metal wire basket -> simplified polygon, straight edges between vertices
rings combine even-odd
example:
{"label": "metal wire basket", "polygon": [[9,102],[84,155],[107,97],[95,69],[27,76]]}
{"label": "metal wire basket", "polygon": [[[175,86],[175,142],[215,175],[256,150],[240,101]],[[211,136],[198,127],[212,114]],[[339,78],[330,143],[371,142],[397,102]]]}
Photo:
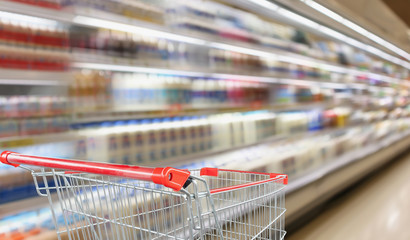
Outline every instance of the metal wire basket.
{"label": "metal wire basket", "polygon": [[[284,229],[285,215],[284,185],[287,184],[287,175],[271,174],[209,168],[188,171],[172,168],[147,168],[143,167],[30,156],[9,152],[2,152],[0,162],[31,171],[39,195],[48,197],[59,239],[218,239],[283,239],[286,233]],[[32,166],[40,166],[35,171]]]}

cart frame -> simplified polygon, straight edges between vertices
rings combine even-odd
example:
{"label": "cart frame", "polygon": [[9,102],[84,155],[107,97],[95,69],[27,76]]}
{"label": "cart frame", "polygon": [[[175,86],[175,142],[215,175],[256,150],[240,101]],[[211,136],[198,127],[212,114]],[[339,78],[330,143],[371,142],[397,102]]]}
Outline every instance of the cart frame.
{"label": "cart frame", "polygon": [[[282,174],[273,174],[211,168],[204,168],[197,170],[182,170],[169,167],[163,168],[148,168],[144,167],[30,156],[5,151],[0,156],[0,162],[31,171],[38,194],[48,198],[59,239],[65,238],[72,239],[283,239],[286,233],[284,227],[285,210],[284,203],[284,188],[287,183],[287,176]],[[56,194],[59,201],[53,201]]]}

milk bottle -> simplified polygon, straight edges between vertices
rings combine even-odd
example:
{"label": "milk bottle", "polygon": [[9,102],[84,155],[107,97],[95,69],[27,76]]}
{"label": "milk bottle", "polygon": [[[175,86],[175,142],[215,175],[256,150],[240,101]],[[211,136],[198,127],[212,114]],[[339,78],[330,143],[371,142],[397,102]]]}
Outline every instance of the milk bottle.
{"label": "milk bottle", "polygon": [[257,141],[257,137],[256,120],[254,115],[252,115],[248,114],[248,115],[243,116],[243,121],[242,121],[244,133],[244,144],[249,144],[253,143]]}
{"label": "milk bottle", "polygon": [[236,113],[230,117],[230,129],[232,138],[232,142],[233,146],[238,146],[242,144],[243,144],[243,126],[242,122],[243,116],[240,115],[242,114]]}
{"label": "milk bottle", "polygon": [[159,158],[161,159],[165,159],[169,157],[171,148],[169,142],[169,135],[170,125],[171,123],[170,118],[164,118],[158,129],[159,135],[159,144],[158,148],[159,152]]}
{"label": "milk bottle", "polygon": [[199,133],[198,128],[199,124],[198,117],[191,117],[189,124],[187,128],[188,129],[189,143],[190,152],[192,153],[196,153],[199,149],[198,142],[199,144]]}
{"label": "milk bottle", "polygon": [[174,157],[179,156],[180,152],[180,141],[179,137],[180,129],[179,130],[180,122],[180,118],[174,118],[169,120],[168,133],[168,140],[167,145],[168,153],[169,157]]}
{"label": "milk bottle", "polygon": [[211,117],[210,120],[212,127],[212,131],[213,145],[215,150],[220,150],[229,148],[233,146],[232,143],[231,128],[230,119],[228,114],[219,114],[221,115],[216,115]]}
{"label": "milk bottle", "polygon": [[150,161],[155,161],[159,159],[160,159],[160,145],[161,147],[160,138],[160,119],[154,119],[150,125],[149,123],[148,132],[148,137],[149,141],[148,148],[148,152]]}

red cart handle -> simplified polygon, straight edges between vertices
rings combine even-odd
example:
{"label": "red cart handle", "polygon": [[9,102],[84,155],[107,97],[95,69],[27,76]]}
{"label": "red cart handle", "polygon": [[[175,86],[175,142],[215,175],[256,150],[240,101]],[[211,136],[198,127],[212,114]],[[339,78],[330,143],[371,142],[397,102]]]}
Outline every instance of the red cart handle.
{"label": "red cart handle", "polygon": [[182,170],[169,167],[163,168],[152,168],[124,165],[74,160],[70,160],[24,155],[8,151],[6,151],[0,154],[0,160],[2,163],[17,167],[21,164],[66,170],[113,176],[136,179],[138,180],[149,181],[171,188],[176,191],[179,191],[184,185],[190,176],[190,172],[186,170]]}
{"label": "red cart handle", "polygon": [[286,174],[270,173],[254,172],[250,171],[234,170],[223,169],[213,168],[202,168],[200,172],[200,175],[203,176],[212,176],[217,177],[220,171],[221,172],[228,172],[247,173],[252,174],[269,175],[269,178],[272,179],[282,178],[283,180],[283,184],[287,185],[288,183],[288,177]]}
{"label": "red cart handle", "polygon": [[233,170],[224,169],[210,168],[202,168],[200,172],[201,177],[202,176],[210,176],[217,177],[220,171],[221,172],[232,172],[243,173],[258,174],[263,175],[267,175],[270,177],[267,179],[258,181],[247,183],[231,186],[214,189],[211,189],[210,192],[212,194],[229,191],[231,190],[243,188],[247,187],[261,184],[273,181],[282,180],[284,185],[288,185],[288,177],[286,174],[268,173],[253,172],[249,171]]}

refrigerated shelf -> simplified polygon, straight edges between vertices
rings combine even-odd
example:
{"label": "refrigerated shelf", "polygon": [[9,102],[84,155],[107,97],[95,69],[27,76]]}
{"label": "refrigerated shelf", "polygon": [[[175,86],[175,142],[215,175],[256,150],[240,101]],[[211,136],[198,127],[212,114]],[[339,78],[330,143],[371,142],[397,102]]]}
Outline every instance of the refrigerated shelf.
{"label": "refrigerated shelf", "polygon": [[359,149],[340,157],[333,162],[295,180],[290,182],[287,191],[287,200],[286,204],[288,209],[287,216],[287,225],[297,224],[298,220],[307,215],[322,204],[327,201],[340,192],[364,178],[369,174],[379,168],[391,161],[401,154],[409,150],[410,142],[410,131],[399,133],[388,138],[383,140],[379,143]]}
{"label": "refrigerated shelf", "polygon": [[[40,197],[37,195],[34,197],[28,198],[4,204],[0,204],[0,218],[10,215],[18,214],[22,211],[30,211],[35,210],[41,208],[45,208],[49,207],[48,201],[44,198]],[[56,193],[51,196],[53,200],[54,201],[58,199],[57,193]],[[35,187],[34,185],[31,187]]]}
{"label": "refrigerated shelf", "polygon": [[71,76],[69,73],[65,72],[47,71],[21,70],[1,69],[0,85],[17,85],[40,86],[64,86],[68,85],[71,78]]}
{"label": "refrigerated shelf", "polygon": [[398,141],[404,139],[410,135],[410,131],[406,131],[389,137],[383,140],[372,145],[367,146],[363,148],[357,149],[347,153],[342,156],[335,159],[331,161],[327,164],[313,171],[295,179],[290,183],[286,190],[287,194],[291,193],[305,186],[321,179],[326,176],[331,174],[337,170],[347,166],[352,163],[377,152],[392,145]]}
{"label": "refrigerated shelf", "polygon": [[295,79],[291,78],[285,78],[262,76],[234,74],[220,73],[214,73],[213,71],[202,69],[198,71],[184,70],[176,70],[173,68],[160,68],[141,66],[125,65],[106,63],[84,62],[74,62],[71,67],[78,68],[100,70],[105,70],[125,72],[145,73],[162,74],[176,75],[180,76],[199,77],[221,79],[231,79],[247,81],[252,81],[266,83],[288,84],[292,85],[311,86],[316,86],[325,88],[338,89],[350,88],[361,89],[371,88],[374,89],[393,89],[389,87],[381,87],[358,83],[346,83],[332,82],[324,80],[312,78]]}
{"label": "refrigerated shelf", "polygon": [[[249,0],[218,0],[223,3],[240,8],[247,9],[261,16],[267,17],[269,19],[282,21],[292,25],[300,26],[321,35],[340,41],[344,42],[350,45],[363,50],[388,61],[402,66],[410,70],[410,64],[402,58],[404,55],[406,59],[409,55],[402,50],[372,33],[350,21],[342,17],[323,6],[312,1],[307,1],[301,0],[300,4],[310,6],[305,8],[298,3],[300,2],[277,1],[259,0],[261,1]],[[297,11],[293,12],[287,9],[297,9],[299,8],[310,13],[311,20],[304,14],[299,15]],[[388,52],[384,51],[388,49],[401,57],[396,57]],[[374,41],[373,45],[368,44],[365,40]],[[309,7],[311,7],[316,10],[315,12],[309,12]],[[317,9],[320,13],[318,17]],[[325,26],[330,24],[330,27]],[[327,24],[322,24],[319,22],[325,23]],[[380,46],[384,48],[381,50]]]}
{"label": "refrigerated shelf", "polygon": [[299,64],[312,67],[319,67],[334,72],[356,74],[370,74],[374,77],[378,77],[383,79],[388,82],[394,81],[394,78],[381,74],[375,74],[367,71],[363,71],[333,63],[290,52],[263,47],[254,44],[239,42],[234,44],[230,41],[222,38],[215,41],[215,36],[211,36],[195,32],[188,32],[186,31],[182,34],[177,34],[170,28],[144,22],[93,9],[83,9],[74,9],[75,16],[72,23],[81,24],[91,27],[102,28],[109,28],[113,30],[117,30],[134,33],[141,33],[141,30],[152,36],[186,43],[239,52],[256,56],[271,58],[286,62]]}
{"label": "refrigerated shelf", "polygon": [[[325,101],[323,102],[293,103],[287,104],[262,105],[257,104],[246,106],[219,105],[216,107],[211,105],[193,106],[164,106],[154,108],[151,106],[147,106],[144,109],[132,107],[122,108],[111,108],[102,110],[86,111],[75,111],[71,113],[71,126],[75,128],[80,124],[105,122],[110,121],[132,120],[136,119],[157,118],[173,116],[192,116],[216,114],[221,113],[244,112],[259,110],[266,110],[280,112],[300,110],[300,111],[314,109],[327,109],[340,106],[347,106],[346,102],[337,104],[333,101]],[[69,130],[64,132],[17,136],[0,138],[0,149],[14,148],[28,146],[36,144],[40,144],[75,140],[79,138],[78,132],[74,130]]]}
{"label": "refrigerated shelf", "polygon": [[[128,120],[150,118],[157,118],[173,116],[189,116],[208,115],[222,113],[245,112],[261,110],[264,110],[276,112],[297,111],[302,111],[314,109],[326,109],[345,106],[351,106],[351,104],[345,103],[337,103],[333,101],[323,101],[319,102],[306,102],[300,103],[278,104],[263,105],[256,103],[251,103],[248,105],[215,104],[203,104],[202,106],[188,105],[184,105],[154,106],[146,106],[142,108],[133,106],[115,108],[115,107],[102,110],[90,111],[79,111],[73,113],[73,117],[72,124],[80,124],[96,122]],[[380,110],[384,108],[376,108]]]}
{"label": "refrigerated shelf", "polygon": [[68,141],[75,140],[79,138],[78,134],[72,131],[67,131],[69,132],[54,133],[48,134],[43,134],[23,136],[19,136],[3,138],[0,138],[0,149],[7,149],[27,146],[37,144]]}
{"label": "refrigerated shelf", "polygon": [[[99,110],[87,111],[74,111],[71,115],[71,126],[74,127],[79,124],[105,122],[106,121],[115,121],[139,119],[150,118],[157,118],[173,116],[191,116],[238,112],[245,112],[259,110],[266,110],[275,112],[300,111],[315,109],[327,109],[345,106],[352,106],[352,104],[344,102],[338,103],[334,101],[324,101],[320,102],[290,103],[268,105],[252,104],[245,106],[219,105],[216,107],[211,105],[193,106],[184,106],[180,105],[155,107],[151,106],[147,106],[143,109],[136,109],[132,106],[124,108],[111,108]],[[64,132],[19,136],[0,138],[0,149],[12,148],[52,142],[57,140],[66,141],[78,139],[78,135],[76,131],[69,130]],[[372,107],[362,106],[362,110],[373,110],[386,109],[386,107]]]}
{"label": "refrigerated shelf", "polygon": [[221,49],[239,52],[256,56],[266,57],[285,62],[320,68],[333,72],[356,75],[365,75],[389,83],[402,83],[410,87],[409,81],[404,81],[382,74],[378,74],[360,70],[313,58],[285,51],[272,49],[258,46],[253,44],[241,43],[232,44],[232,42],[226,40],[214,41],[212,37],[207,36],[204,34],[192,33],[176,34],[173,29],[166,27],[132,19],[117,15],[92,9],[73,9],[71,12],[67,11],[60,11],[42,8],[14,2],[4,1],[0,6],[0,10],[10,12],[58,21],[68,24],[72,24],[96,28],[104,28],[119,31],[148,35],[175,41]]}

